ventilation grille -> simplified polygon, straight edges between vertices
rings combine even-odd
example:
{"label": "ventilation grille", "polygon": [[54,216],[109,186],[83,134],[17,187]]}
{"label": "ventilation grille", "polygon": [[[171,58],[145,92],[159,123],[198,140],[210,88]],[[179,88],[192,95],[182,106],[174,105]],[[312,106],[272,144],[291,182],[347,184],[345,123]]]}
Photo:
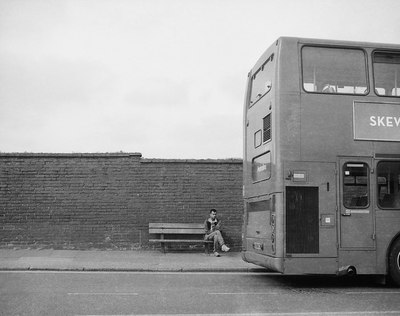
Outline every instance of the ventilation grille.
{"label": "ventilation grille", "polygon": [[263,118],[263,142],[265,142],[271,140],[271,114],[268,114],[267,116]]}
{"label": "ventilation grille", "polygon": [[296,187],[286,186],[286,252],[291,254],[312,253],[319,253],[319,187]]}

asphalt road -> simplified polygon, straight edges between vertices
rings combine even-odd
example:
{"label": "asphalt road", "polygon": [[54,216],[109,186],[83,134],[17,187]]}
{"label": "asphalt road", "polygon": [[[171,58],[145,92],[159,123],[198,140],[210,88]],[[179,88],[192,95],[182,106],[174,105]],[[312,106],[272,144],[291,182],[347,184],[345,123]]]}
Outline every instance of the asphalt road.
{"label": "asphalt road", "polygon": [[400,315],[400,288],[389,287],[379,284],[374,278],[358,277],[351,279],[331,277],[299,276],[286,276],[270,274],[234,273],[141,273],[119,272],[4,272],[0,273],[0,307],[1,315],[140,315],[169,314],[180,315],[184,314],[215,315],[378,315]]}

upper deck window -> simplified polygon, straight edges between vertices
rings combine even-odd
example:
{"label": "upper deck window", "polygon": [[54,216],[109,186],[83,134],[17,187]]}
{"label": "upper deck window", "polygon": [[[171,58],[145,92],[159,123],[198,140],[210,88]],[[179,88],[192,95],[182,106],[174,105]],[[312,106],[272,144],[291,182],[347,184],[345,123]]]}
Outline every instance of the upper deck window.
{"label": "upper deck window", "polygon": [[383,96],[400,97],[400,52],[374,52],[373,57],[374,84],[375,93],[378,95]]}
{"label": "upper deck window", "polygon": [[307,46],[302,49],[303,89],[308,92],[334,94],[346,94],[365,95],[368,93],[366,61],[364,52],[359,49],[316,47]]}
{"label": "upper deck window", "polygon": [[251,86],[250,107],[271,90],[272,86],[273,71],[272,62],[274,57],[273,53],[258,70],[252,75]]}

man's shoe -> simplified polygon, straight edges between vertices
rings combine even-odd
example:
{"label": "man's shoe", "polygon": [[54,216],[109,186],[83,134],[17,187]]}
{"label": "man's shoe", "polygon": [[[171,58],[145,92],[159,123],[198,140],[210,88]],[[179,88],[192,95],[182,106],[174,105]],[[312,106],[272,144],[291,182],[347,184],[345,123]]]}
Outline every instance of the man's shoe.
{"label": "man's shoe", "polygon": [[214,256],[216,257],[220,257],[220,254],[218,252],[214,252]]}
{"label": "man's shoe", "polygon": [[228,247],[224,244],[225,245],[222,245],[221,249],[223,250],[221,251],[227,252],[231,249]]}

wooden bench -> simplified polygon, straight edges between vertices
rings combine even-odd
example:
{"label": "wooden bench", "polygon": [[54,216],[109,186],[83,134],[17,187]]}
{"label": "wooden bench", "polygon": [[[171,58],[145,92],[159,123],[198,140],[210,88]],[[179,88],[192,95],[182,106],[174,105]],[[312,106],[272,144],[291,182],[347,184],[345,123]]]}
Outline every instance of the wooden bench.
{"label": "wooden bench", "polygon": [[204,224],[186,223],[149,223],[149,234],[157,236],[154,238],[149,238],[149,242],[154,243],[154,242],[161,243],[161,248],[164,253],[165,251],[165,244],[170,243],[203,243],[206,253],[209,253],[208,245],[214,241],[208,240],[209,241],[204,240]]}

